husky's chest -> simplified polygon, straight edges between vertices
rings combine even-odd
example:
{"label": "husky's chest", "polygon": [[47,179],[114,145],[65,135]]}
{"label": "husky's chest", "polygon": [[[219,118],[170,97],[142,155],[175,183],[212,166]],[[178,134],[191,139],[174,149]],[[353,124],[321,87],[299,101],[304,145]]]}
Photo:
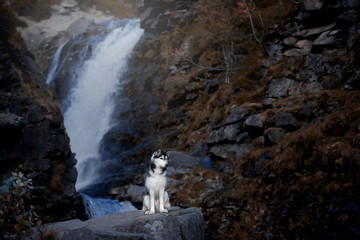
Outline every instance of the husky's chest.
{"label": "husky's chest", "polygon": [[164,174],[160,175],[151,175],[146,178],[145,186],[149,189],[154,189],[156,191],[162,189],[164,189],[166,185],[166,175]]}

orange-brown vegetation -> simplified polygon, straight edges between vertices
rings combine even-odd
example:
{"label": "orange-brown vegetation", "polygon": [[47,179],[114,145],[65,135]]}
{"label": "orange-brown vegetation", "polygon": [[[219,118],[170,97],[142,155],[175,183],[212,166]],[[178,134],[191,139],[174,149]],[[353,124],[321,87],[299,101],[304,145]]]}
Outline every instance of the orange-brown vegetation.
{"label": "orange-brown vegetation", "polygon": [[84,1],[86,5],[90,7],[94,6],[98,9],[104,12],[109,12],[115,16],[121,18],[132,18],[137,17],[137,11],[136,7],[140,4],[140,1],[136,0],[124,0],[120,1],[106,0],[87,0],[86,2]]}
{"label": "orange-brown vegetation", "polygon": [[63,191],[63,187],[62,176],[64,175],[65,169],[66,168],[64,163],[60,160],[56,160],[58,161],[54,161],[54,164],[52,170],[52,174],[49,183],[49,189],[52,191],[62,192]]}
{"label": "orange-brown vegetation", "polygon": [[[181,147],[188,146],[197,141],[204,139],[204,134],[210,132],[204,126],[208,128],[221,119],[226,112],[225,106],[229,106],[232,102],[238,105],[251,102],[258,102],[263,94],[266,79],[261,79],[261,57],[265,55],[263,47],[254,41],[247,11],[251,11],[254,16],[257,9],[263,15],[264,10],[263,20],[267,26],[271,21],[270,11],[280,11],[284,15],[289,14],[290,10],[283,11],[290,4],[286,1],[262,3],[256,8],[249,3],[249,9],[240,1],[223,1],[217,0],[212,2],[201,1],[197,2],[190,13],[189,22],[182,28],[174,24],[174,30],[162,34],[160,39],[161,43],[162,55],[165,61],[164,68],[167,68],[173,64],[192,64],[192,70],[185,73],[178,74],[168,77],[165,81],[165,91],[167,95],[167,101],[185,92],[186,86],[197,77],[208,79],[220,78],[225,80],[225,65],[223,53],[223,49],[227,48],[229,41],[234,43],[233,53],[236,60],[233,67],[236,71],[232,72],[230,84],[220,85],[218,90],[214,93],[198,92],[198,98],[192,103],[187,104],[186,114],[188,122],[179,126]],[[163,113],[167,113],[166,103],[163,107]],[[198,65],[187,62],[188,58]],[[213,69],[223,69],[218,72],[210,70]],[[259,21],[254,23],[259,27]]]}

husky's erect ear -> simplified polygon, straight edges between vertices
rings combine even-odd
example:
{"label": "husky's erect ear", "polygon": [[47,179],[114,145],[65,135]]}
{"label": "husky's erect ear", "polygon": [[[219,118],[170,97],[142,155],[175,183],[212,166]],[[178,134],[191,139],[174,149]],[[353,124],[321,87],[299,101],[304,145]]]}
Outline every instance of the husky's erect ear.
{"label": "husky's erect ear", "polygon": [[160,156],[162,151],[160,150],[162,149],[158,149],[155,153],[155,156],[158,157]]}

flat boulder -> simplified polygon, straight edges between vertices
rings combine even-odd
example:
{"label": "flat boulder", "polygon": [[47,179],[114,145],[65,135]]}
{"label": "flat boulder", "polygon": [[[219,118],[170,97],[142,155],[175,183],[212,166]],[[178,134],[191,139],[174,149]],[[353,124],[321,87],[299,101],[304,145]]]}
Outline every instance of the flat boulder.
{"label": "flat boulder", "polygon": [[86,221],[81,221],[77,219],[67,221],[48,224],[42,226],[41,233],[51,232],[56,233],[58,239],[62,240],[85,239],[89,240],[102,239],[152,239],[156,240],[167,239],[192,239],[196,240],[205,238],[203,214],[199,208],[186,208],[188,209],[174,210],[166,214],[145,215],[143,211],[134,211],[118,213],[90,219]]}

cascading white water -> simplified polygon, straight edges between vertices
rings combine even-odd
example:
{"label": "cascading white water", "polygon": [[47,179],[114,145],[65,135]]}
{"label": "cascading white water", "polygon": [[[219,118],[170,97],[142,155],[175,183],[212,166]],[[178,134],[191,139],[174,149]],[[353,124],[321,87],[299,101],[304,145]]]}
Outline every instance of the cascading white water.
{"label": "cascading white water", "polygon": [[87,214],[90,218],[102,216],[113,213],[118,212],[122,212],[133,211],[138,210],[130,203],[132,202],[126,201],[120,202],[116,200],[109,199],[95,198],[90,197],[84,194],[81,194],[83,198],[86,211]]}
{"label": "cascading white water", "polygon": [[64,42],[58,49],[55,54],[51,62],[51,65],[50,65],[46,80],[46,83],[50,85],[51,84],[53,80],[56,75],[57,70],[62,66],[59,66],[59,62],[62,51],[64,47],[67,43],[68,42]]}
{"label": "cascading white water", "polygon": [[140,27],[140,22],[136,19],[129,19],[125,25],[115,29],[106,36],[94,49],[90,58],[84,62],[77,72],[78,76],[76,84],[69,97],[70,103],[64,114],[64,121],[70,140],[72,151],[76,153],[78,176],[76,187],[78,191],[89,185],[92,181],[98,177],[96,170],[96,165],[100,160],[100,155],[99,151],[101,141],[104,135],[111,127],[111,123],[110,119],[113,112],[114,106],[113,96],[118,90],[122,73],[126,70],[127,61],[134,47],[144,32]]}

